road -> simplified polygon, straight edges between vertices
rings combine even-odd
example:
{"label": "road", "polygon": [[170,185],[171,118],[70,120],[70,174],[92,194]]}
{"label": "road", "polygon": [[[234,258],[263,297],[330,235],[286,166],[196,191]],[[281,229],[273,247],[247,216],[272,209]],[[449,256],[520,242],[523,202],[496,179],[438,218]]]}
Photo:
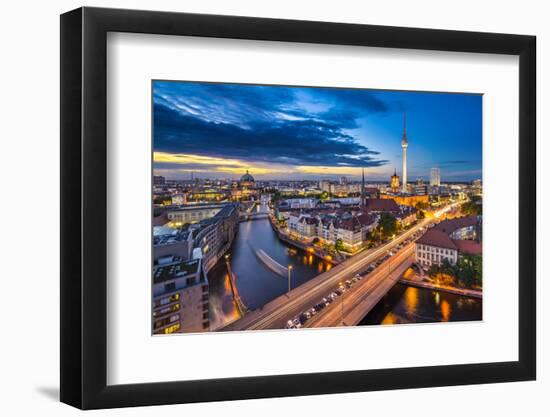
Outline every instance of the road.
{"label": "road", "polygon": [[434,220],[424,219],[416,225],[393,240],[379,247],[357,254],[328,271],[321,274],[300,286],[266,304],[260,309],[255,310],[238,320],[221,329],[225,331],[271,329],[279,329],[284,328],[288,320],[309,309],[337,287],[339,283],[351,278],[356,274],[364,270],[370,264],[418,231],[421,227],[425,227]]}
{"label": "road", "polygon": [[414,243],[410,243],[393,256],[390,257],[379,266],[360,281],[356,282],[331,304],[322,310],[305,323],[305,327],[321,327],[350,326],[357,325],[392,287],[398,282],[401,276],[414,262]]}

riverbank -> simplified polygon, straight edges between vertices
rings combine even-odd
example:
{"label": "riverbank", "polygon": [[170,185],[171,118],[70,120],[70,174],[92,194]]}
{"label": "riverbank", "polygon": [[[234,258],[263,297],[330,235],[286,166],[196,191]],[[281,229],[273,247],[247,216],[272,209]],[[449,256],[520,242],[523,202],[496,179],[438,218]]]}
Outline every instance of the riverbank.
{"label": "riverbank", "polygon": [[361,321],[360,325],[393,325],[417,323],[436,323],[455,322],[478,321],[483,320],[483,300],[477,298],[464,296],[444,291],[420,287],[398,282],[383,298],[367,316]]}
{"label": "riverbank", "polygon": [[287,235],[279,230],[279,228],[274,224],[272,216],[269,216],[269,221],[272,228],[278,238],[282,241],[290,245],[307,252],[311,253],[320,259],[333,265],[337,265],[346,259],[335,259],[331,256],[320,251],[319,249],[312,246],[306,245],[291,238]]}
{"label": "riverbank", "polygon": [[452,294],[464,296],[473,298],[482,299],[482,291],[473,290],[447,286],[444,286],[428,282],[411,279],[404,278],[402,277],[399,282],[406,285],[415,287],[435,290]]}

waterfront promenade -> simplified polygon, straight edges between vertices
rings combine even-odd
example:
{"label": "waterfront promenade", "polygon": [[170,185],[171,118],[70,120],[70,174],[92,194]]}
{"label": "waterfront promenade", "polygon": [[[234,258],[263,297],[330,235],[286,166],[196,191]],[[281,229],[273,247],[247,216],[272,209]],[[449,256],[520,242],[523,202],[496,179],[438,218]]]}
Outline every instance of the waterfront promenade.
{"label": "waterfront promenade", "polygon": [[415,287],[435,290],[452,294],[470,297],[480,299],[482,299],[482,291],[449,286],[441,285],[416,279],[401,278],[399,282],[406,285]]}

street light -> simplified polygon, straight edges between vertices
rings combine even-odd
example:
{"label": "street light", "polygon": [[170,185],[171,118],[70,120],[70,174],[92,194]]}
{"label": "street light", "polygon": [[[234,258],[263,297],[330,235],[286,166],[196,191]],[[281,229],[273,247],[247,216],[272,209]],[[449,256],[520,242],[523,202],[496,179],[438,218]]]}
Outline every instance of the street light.
{"label": "street light", "polygon": [[292,265],[288,265],[288,292],[292,291],[291,290],[291,271],[293,268],[293,266]]}

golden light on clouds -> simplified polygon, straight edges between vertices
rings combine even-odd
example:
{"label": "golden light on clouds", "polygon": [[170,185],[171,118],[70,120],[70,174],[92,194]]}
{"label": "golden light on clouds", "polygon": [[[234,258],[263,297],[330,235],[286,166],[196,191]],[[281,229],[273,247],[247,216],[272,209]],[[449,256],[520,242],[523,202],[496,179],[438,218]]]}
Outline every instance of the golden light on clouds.
{"label": "golden light on clouds", "polygon": [[[247,170],[253,175],[286,174],[290,174],[294,173],[301,174],[328,175],[334,175],[361,176],[361,167],[337,166],[298,166],[278,165],[274,164],[268,165],[257,164],[242,160],[225,158],[186,154],[174,154],[163,152],[154,152],[154,163],[168,163],[175,164],[174,170],[181,172],[217,172],[233,174],[242,174]],[[383,170],[379,168],[368,167],[366,174],[380,173]],[[177,167],[177,165],[192,165],[192,167]]]}
{"label": "golden light on clouds", "polygon": [[195,155],[187,154],[173,154],[162,152],[154,152],[154,162],[164,163],[187,164],[196,164],[230,166],[235,166],[245,167],[249,166],[238,160]]}
{"label": "golden light on clouds", "polygon": [[[241,174],[247,170],[252,174],[260,175],[289,172],[287,170],[257,165],[236,159],[232,159],[186,154],[173,154],[162,152],[154,152],[154,162],[159,163],[169,163],[185,165],[188,164],[194,165],[194,168],[175,168],[181,172],[205,172],[212,171],[236,174]],[[202,165],[206,166],[203,168],[199,167]]]}

